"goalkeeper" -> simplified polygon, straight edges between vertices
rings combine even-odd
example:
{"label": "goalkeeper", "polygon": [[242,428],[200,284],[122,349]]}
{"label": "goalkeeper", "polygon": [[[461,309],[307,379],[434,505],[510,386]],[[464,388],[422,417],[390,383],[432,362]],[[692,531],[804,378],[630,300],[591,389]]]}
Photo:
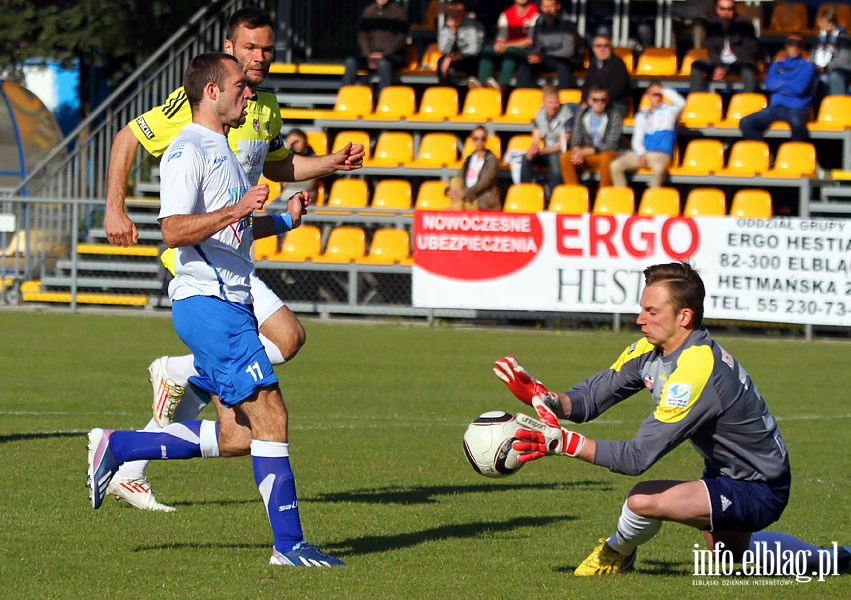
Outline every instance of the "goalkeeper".
{"label": "goalkeeper", "polygon": [[[758,542],[767,542],[772,550],[777,542],[784,551],[810,550],[812,558],[818,556],[817,547],[783,534],[759,531],[778,520],[788,502],[790,487],[790,464],[781,434],[758,389],[742,366],[714,340],[702,325],[705,288],[696,270],[686,262],[651,266],[644,271],[645,281],[637,322],[644,338],[630,345],[610,367],[574,385],[565,393],[554,394],[532,376],[511,356],[496,361],[494,372],[519,399],[535,407],[542,421],[525,417],[514,446],[523,462],[554,454],[566,455],[628,475],[638,476],[687,439],[704,458],[705,466],[702,477],[694,481],[643,481],[634,486],[624,503],[615,533],[604,539],[574,571],[577,576],[623,573],[632,568],[638,546],[650,540],[667,520],[702,530],[708,550],[720,543],[738,559]],[[594,440],[560,427],[558,417],[580,424],[596,418],[606,410],[643,389],[648,389],[657,407],[640,426],[634,439],[627,441]],[[845,547],[838,554],[841,563],[849,559]]]}

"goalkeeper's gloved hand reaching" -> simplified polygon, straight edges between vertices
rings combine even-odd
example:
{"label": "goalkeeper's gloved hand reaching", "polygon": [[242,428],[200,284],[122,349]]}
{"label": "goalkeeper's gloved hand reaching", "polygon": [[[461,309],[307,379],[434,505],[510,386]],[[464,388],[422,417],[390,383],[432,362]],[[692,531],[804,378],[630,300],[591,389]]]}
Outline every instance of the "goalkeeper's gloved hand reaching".
{"label": "goalkeeper's gloved hand reaching", "polygon": [[533,396],[531,403],[542,420],[538,420],[521,413],[516,414],[516,421],[522,427],[514,434],[517,439],[512,445],[513,449],[521,453],[517,459],[522,463],[532,461],[547,455],[563,455],[575,457],[579,454],[586,442],[585,436],[561,427],[555,414],[544,402],[539,396]]}
{"label": "goalkeeper's gloved hand reaching", "polygon": [[558,397],[555,393],[549,391],[540,381],[535,378],[523,367],[519,364],[514,356],[509,355],[496,361],[493,370],[496,376],[502,380],[519,400],[531,406],[534,397],[539,396],[546,405],[552,409],[557,409],[560,405]]}

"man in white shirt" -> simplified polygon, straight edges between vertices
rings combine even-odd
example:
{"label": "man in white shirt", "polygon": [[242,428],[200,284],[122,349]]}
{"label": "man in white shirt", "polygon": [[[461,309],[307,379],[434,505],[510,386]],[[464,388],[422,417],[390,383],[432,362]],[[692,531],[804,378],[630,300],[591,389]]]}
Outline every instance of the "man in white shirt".
{"label": "man in white shirt", "polygon": [[342,562],[303,540],[293,475],[289,462],[287,412],[273,367],[259,337],[249,279],[254,267],[250,249],[254,239],[279,234],[298,226],[309,201],[303,191],[290,198],[286,213],[254,218],[253,212],[264,207],[270,192],[265,184],[252,186],[227,142],[228,130],[245,122],[246,106],[253,93],[237,60],[229,54],[208,53],[192,60],[184,77],[184,87],[192,112],[192,120],[167,148],[161,165],[162,189],[160,220],[164,243],[176,249],[175,278],[169,286],[174,327],[179,337],[193,352],[199,375],[193,383],[217,400],[219,426],[207,420],[172,423],[158,431],[118,431],[96,428],[89,433],[88,484],[93,508],[100,508],[110,481],[120,464],[129,460],[184,459],[219,455],[218,432],[228,428],[231,438],[249,437],[256,484],[263,500],[275,540],[269,564],[291,566],[342,566]]}

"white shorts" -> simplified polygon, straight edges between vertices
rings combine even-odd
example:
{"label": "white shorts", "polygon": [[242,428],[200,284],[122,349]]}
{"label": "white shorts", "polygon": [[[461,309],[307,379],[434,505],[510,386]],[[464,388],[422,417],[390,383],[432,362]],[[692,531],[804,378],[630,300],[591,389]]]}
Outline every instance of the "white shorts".
{"label": "white shorts", "polygon": [[258,326],[262,326],[265,321],[278,310],[285,306],[284,302],[253,272],[250,277],[251,291],[254,302],[253,307]]}

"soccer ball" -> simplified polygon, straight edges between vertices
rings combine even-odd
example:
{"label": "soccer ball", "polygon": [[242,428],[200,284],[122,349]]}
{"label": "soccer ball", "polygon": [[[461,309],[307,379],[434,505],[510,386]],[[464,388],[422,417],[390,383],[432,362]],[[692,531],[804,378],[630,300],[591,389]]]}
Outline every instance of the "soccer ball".
{"label": "soccer ball", "polygon": [[464,449],[467,460],[476,472],[488,477],[501,477],[511,475],[524,465],[518,459],[519,453],[511,448],[515,438],[515,432],[520,428],[513,415],[500,411],[492,411],[483,414],[473,421],[464,434]]}

